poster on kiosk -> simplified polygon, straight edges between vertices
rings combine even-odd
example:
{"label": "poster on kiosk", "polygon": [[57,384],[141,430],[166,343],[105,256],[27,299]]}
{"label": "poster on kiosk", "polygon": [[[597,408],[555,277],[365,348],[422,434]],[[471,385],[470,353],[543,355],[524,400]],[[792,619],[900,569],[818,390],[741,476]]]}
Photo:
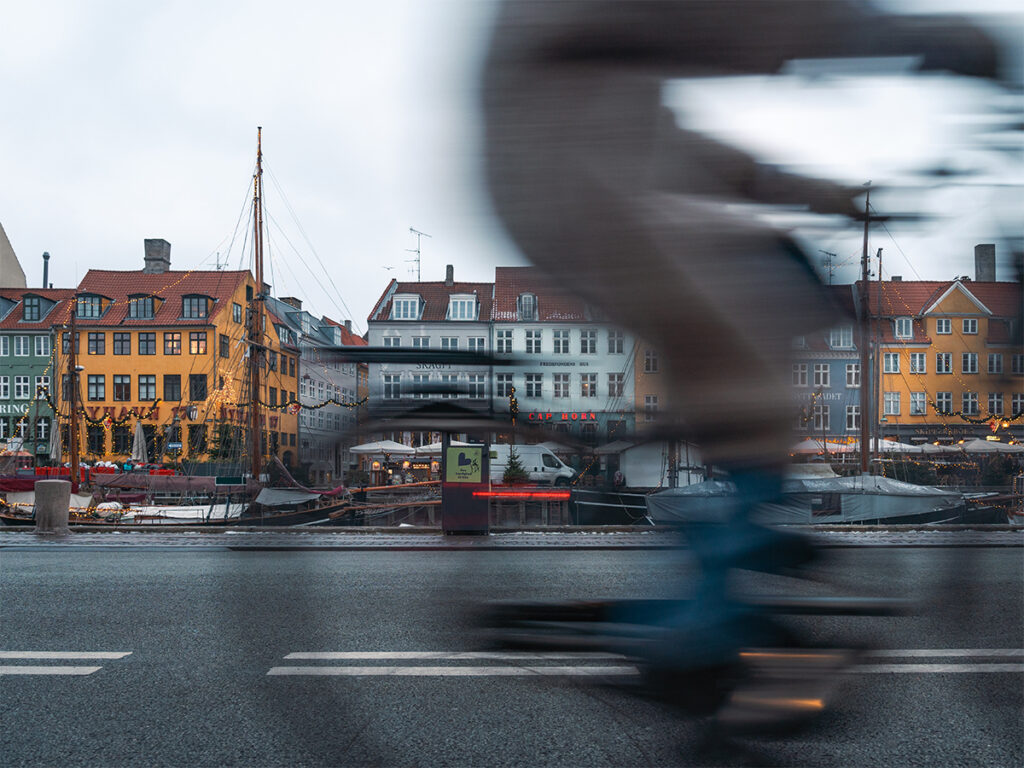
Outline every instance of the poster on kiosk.
{"label": "poster on kiosk", "polygon": [[444,440],[442,480],[442,526],[445,534],[489,534],[489,508],[487,495],[474,495],[474,492],[485,492],[489,486],[488,445],[451,446],[448,438]]}

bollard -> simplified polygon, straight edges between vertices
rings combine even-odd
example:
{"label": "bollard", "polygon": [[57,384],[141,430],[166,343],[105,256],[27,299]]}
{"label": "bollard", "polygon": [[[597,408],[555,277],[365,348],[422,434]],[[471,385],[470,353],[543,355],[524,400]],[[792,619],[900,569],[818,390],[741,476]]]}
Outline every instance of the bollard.
{"label": "bollard", "polygon": [[70,481],[62,480],[40,480],[35,483],[35,511],[36,533],[68,534],[68,525],[71,485]]}

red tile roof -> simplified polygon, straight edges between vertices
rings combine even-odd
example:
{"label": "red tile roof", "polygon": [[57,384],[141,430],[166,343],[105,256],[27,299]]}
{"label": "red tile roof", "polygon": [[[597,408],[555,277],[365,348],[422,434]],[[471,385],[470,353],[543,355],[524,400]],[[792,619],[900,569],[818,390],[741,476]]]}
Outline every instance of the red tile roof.
{"label": "red tile roof", "polygon": [[[67,322],[69,318],[68,302],[75,293],[75,289],[58,289],[8,288],[0,290],[0,296],[18,303],[4,318],[0,319],[0,329],[42,330]],[[34,295],[57,302],[39,322],[26,322],[22,321],[23,313],[23,307],[20,303],[25,295]]]}
{"label": "red tile roof", "polygon": [[533,267],[497,267],[495,271],[494,308],[492,319],[499,322],[517,321],[517,304],[519,296],[524,293],[533,293],[537,298],[538,322],[575,322],[596,320],[583,300],[567,292],[560,290],[543,272]]}
{"label": "red tile roof", "polygon": [[[249,271],[171,271],[150,274],[142,271],[100,270],[89,270],[78,286],[79,293],[99,295],[110,299],[114,302],[100,318],[79,318],[80,325],[103,326],[204,325],[210,325],[217,314],[225,309],[240,283],[251,277]],[[128,318],[129,296],[152,295],[163,300],[154,318]],[[214,298],[206,318],[182,319],[182,297],[187,295],[202,295]]]}
{"label": "red tile roof", "polygon": [[443,282],[397,282],[392,280],[375,306],[368,319],[372,321],[389,320],[393,295],[419,295],[424,305],[419,322],[438,322],[446,320],[450,296],[457,294],[476,294],[479,310],[477,319],[481,322],[488,322],[491,314],[493,284],[476,282],[454,282],[450,287]]}
{"label": "red tile roof", "polygon": [[350,331],[343,324],[326,317],[322,318],[329,324],[341,328],[341,333],[342,345],[347,346],[365,346],[369,343],[366,340]]}
{"label": "red tile roof", "polygon": [[[871,314],[890,317],[907,316],[919,316],[928,309],[952,287],[956,281],[891,281],[882,283],[881,288],[877,282],[869,282],[869,310]],[[1024,309],[1021,285],[1015,282],[985,282],[963,281],[961,286],[992,312],[995,317],[1019,317]],[[881,293],[881,310],[879,313],[879,297]],[[861,283],[857,281],[858,291]]]}

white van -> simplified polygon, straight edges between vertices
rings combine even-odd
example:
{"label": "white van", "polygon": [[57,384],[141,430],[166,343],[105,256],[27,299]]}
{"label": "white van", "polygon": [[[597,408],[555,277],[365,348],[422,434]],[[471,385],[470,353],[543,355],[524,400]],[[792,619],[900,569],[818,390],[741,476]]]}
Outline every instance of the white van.
{"label": "white van", "polygon": [[[561,485],[568,485],[576,475],[575,471],[562,462],[558,457],[547,448],[539,445],[514,445],[520,463],[526,471],[531,483]],[[490,465],[491,483],[502,483],[509,459],[511,446],[507,444],[492,444],[489,451]]]}

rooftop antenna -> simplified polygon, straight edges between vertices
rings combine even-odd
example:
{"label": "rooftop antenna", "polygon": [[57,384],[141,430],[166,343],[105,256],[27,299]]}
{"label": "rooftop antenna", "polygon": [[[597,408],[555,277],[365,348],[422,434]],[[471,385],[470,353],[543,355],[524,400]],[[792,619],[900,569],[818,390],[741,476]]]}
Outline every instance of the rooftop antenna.
{"label": "rooftop antenna", "polygon": [[432,237],[428,234],[417,230],[410,226],[409,231],[417,236],[417,244],[415,249],[406,249],[407,252],[415,253],[416,255],[415,259],[406,260],[407,263],[415,263],[416,267],[416,272],[417,282],[421,282],[421,237]]}
{"label": "rooftop antenna", "polygon": [[835,268],[834,261],[838,254],[819,249],[820,253],[824,254],[825,258],[823,262],[824,267],[828,270],[828,285],[831,286],[833,281],[833,276]]}
{"label": "rooftop antenna", "polygon": [[220,254],[217,250],[215,258],[215,269],[218,271],[223,270],[227,263],[227,258],[224,263],[221,263],[219,258]]}

